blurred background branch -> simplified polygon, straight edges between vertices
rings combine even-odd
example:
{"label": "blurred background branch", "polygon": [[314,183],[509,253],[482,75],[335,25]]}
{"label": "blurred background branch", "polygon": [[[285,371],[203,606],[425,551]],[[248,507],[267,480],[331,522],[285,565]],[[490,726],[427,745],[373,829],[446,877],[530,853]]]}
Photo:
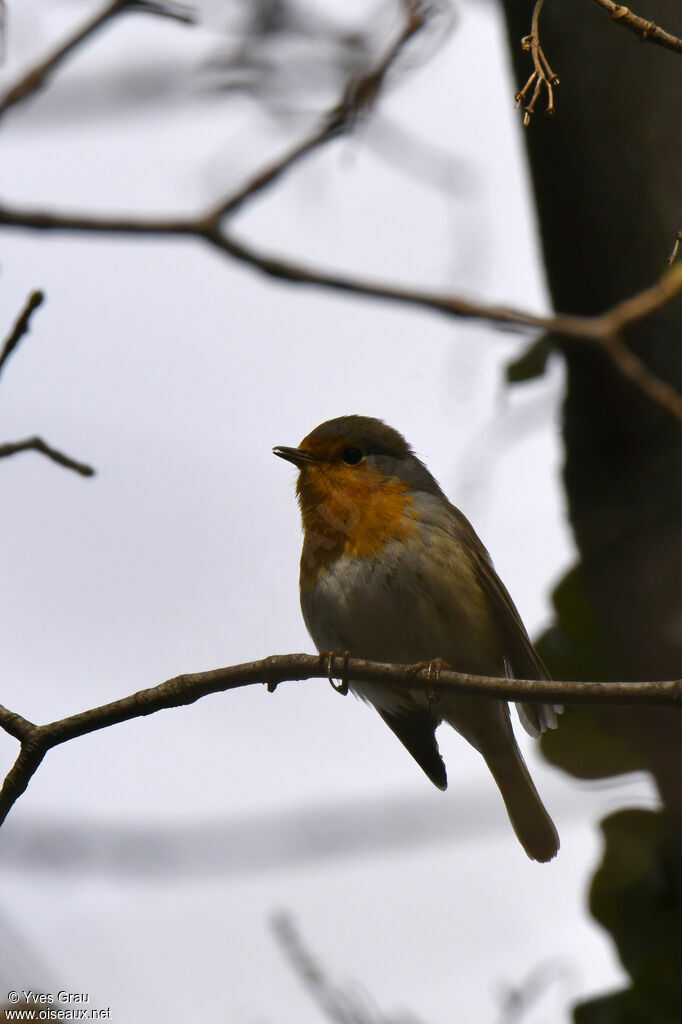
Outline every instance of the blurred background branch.
{"label": "blurred background branch", "polygon": [[44,302],[44,294],[40,291],[35,291],[30,294],[24,307],[4,343],[0,355],[0,374],[5,364],[25,334],[29,331],[32,314]]}
{"label": "blurred background branch", "polygon": [[11,108],[18,103],[27,99],[48,84],[50,76],[81,46],[118,15],[128,11],[139,11],[173,19],[186,24],[194,24],[194,17],[189,6],[161,0],[112,0],[109,4],[102,8],[87,20],[62,44],[49,55],[36,64],[0,97],[0,118]]}
{"label": "blurred background branch", "polygon": [[[451,295],[442,295],[335,274],[265,254],[230,234],[225,225],[225,219],[236,214],[246,203],[275,183],[300,160],[339,135],[353,131],[360,116],[364,116],[373,105],[391,69],[413,37],[424,30],[435,9],[421,0],[410,0],[404,4],[403,23],[393,42],[367,71],[352,75],[343,85],[341,97],[301,141],[237,189],[197,216],[156,219],[69,214],[17,209],[5,204],[0,205],[0,226],[40,230],[203,238],[229,257],[248,264],[274,278],[291,283],[318,286],[364,296],[410,304],[459,317],[481,319],[500,326],[540,329],[567,340],[597,343],[623,376],[668,414],[682,422],[682,395],[673,385],[657,376],[618,336],[621,330],[647,317],[672,300],[682,289],[682,271],[674,268],[663,275],[658,282],[614,306],[607,313],[591,318],[564,315],[542,316],[521,310],[476,302]],[[538,23],[544,0],[538,0],[534,8],[532,33],[526,40],[537,68],[520,94],[522,98],[535,81],[531,111],[544,81],[548,85],[551,110],[553,75],[540,46]],[[97,27],[130,5],[119,0],[100,15]],[[65,55],[90,34],[81,28],[64,48]],[[42,64],[22,81],[38,85],[45,73]],[[28,88],[19,83],[14,90]]]}
{"label": "blurred background branch", "polygon": [[347,983],[343,985],[331,982],[318,960],[305,944],[291,914],[280,912],[272,916],[271,923],[273,935],[296,977],[326,1018],[336,1024],[420,1024],[420,1020],[411,1014],[400,1013],[387,1015],[380,1011],[366,990],[356,984]]}
{"label": "blurred background branch", "polygon": [[[38,436],[33,436],[20,441],[0,443],[0,459],[27,451],[36,451],[59,465],[72,470],[83,476],[93,476],[95,471],[91,466],[76,460],[50,445]],[[24,307],[3,345],[0,355],[0,375],[12,353],[13,354],[23,337],[29,332],[32,315],[43,302],[45,297],[43,291],[35,291],[30,294]]]}

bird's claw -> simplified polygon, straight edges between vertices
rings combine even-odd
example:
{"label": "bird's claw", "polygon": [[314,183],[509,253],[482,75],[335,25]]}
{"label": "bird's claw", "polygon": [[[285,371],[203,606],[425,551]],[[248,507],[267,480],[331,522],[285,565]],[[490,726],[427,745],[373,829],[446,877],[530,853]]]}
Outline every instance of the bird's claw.
{"label": "bird's claw", "polygon": [[436,658],[428,661],[422,661],[414,664],[409,667],[409,675],[415,675],[426,668],[427,671],[425,696],[430,704],[436,703],[440,700],[440,696],[435,688],[438,683],[441,671],[450,667],[447,662],[440,658]]}
{"label": "bird's claw", "polygon": [[[349,657],[350,659],[350,651],[337,649],[329,652],[327,656],[328,660],[328,679],[330,684],[335,691],[344,696],[348,694],[349,690],[349,682],[347,676]],[[336,657],[343,657],[343,667],[338,685],[334,682],[333,673],[333,665]]]}

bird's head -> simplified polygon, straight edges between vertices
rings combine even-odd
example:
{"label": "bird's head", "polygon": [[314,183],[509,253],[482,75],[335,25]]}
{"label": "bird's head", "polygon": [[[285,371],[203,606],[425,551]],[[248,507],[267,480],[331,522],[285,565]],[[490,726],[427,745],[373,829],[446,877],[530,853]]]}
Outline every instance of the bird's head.
{"label": "bird's head", "polygon": [[438,485],[400,433],[376,418],[352,415],[329,420],[317,427],[295,448],[276,446],[272,452],[296,465],[299,470],[297,492],[305,530],[314,528],[318,534],[326,521],[335,533],[377,532],[378,522],[399,521],[412,506],[412,492],[421,491],[442,496]]}

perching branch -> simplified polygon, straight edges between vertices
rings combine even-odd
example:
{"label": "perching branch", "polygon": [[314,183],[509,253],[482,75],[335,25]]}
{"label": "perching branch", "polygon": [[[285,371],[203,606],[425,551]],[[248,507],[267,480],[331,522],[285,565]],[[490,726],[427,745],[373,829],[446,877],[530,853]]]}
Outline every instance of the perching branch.
{"label": "perching branch", "polygon": [[649,42],[682,53],[682,39],[678,38],[657,26],[651,21],[634,14],[628,7],[614,2],[614,0],[594,0],[603,10],[610,14],[612,18],[639,37],[644,42]]}
{"label": "perching branch", "polygon": [[353,658],[335,652],[321,655],[294,654],[273,656],[260,660],[205,672],[184,674],[121,699],[45,725],[37,725],[0,705],[0,727],[21,743],[20,753],[0,792],[0,820],[1,824],[50,749],[73,739],[165,709],[190,704],[208,695],[256,684],[265,684],[271,693],[284,681],[340,677],[343,683],[337,688],[346,693],[350,682],[368,681],[424,694],[435,703],[448,693],[492,699],[585,705],[682,707],[682,680],[658,682],[562,682],[550,680],[524,680],[478,676],[442,669],[439,664],[411,666],[379,663]]}
{"label": "perching branch", "polygon": [[[524,127],[528,127],[537,102],[543,90],[547,92],[547,100],[546,113],[551,116],[554,112],[554,95],[553,88],[559,85],[559,78],[552,70],[546,58],[540,42],[539,33],[539,18],[545,0],[536,0],[532,15],[531,28],[530,34],[521,40],[523,49],[531,54],[534,69],[523,88],[515,96],[516,104],[524,103]],[[533,89],[530,100],[526,102],[528,94]]]}

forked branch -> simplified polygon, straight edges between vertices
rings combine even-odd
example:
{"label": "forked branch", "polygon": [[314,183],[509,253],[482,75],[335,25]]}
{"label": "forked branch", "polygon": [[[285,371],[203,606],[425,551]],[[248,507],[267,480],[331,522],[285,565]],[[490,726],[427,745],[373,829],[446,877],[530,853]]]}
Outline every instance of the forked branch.
{"label": "forked branch", "polygon": [[530,34],[521,40],[523,49],[531,54],[534,69],[523,88],[515,95],[516,105],[523,104],[524,114],[523,125],[528,128],[538,100],[544,90],[547,96],[546,113],[551,116],[554,112],[554,88],[560,84],[558,76],[554,73],[548,62],[541,45],[539,31],[539,19],[545,0],[536,0],[532,17]]}
{"label": "forked branch", "polygon": [[96,473],[93,467],[70,457],[61,451],[49,445],[42,438],[34,436],[23,440],[0,444],[0,459],[28,451],[34,451],[41,454],[62,467],[70,469],[83,476],[92,476]]}
{"label": "forked branch", "polygon": [[[31,450],[38,452],[60,465],[84,476],[92,476],[95,471],[91,466],[73,459],[47,443],[39,436],[33,436],[20,441],[0,443],[0,459]],[[0,352],[0,374],[10,357],[29,330],[32,314],[44,302],[44,292],[36,291],[30,294],[23,309],[4,343]]]}
{"label": "forked branch", "polygon": [[[622,375],[673,417],[682,422],[682,395],[669,383],[655,376],[625,345],[619,336],[623,328],[652,314],[682,291],[682,268],[674,265],[658,282],[600,316],[589,317],[561,314],[545,316],[510,307],[481,303],[457,296],[397,286],[317,269],[265,253],[236,237],[229,229],[229,219],[248,201],[257,196],[303,157],[354,126],[358,117],[374,100],[392,65],[408,41],[425,25],[429,6],[418,0],[406,0],[403,27],[381,58],[363,75],[347,83],[339,101],[320,120],[310,134],[236,190],[195,216],[143,218],[58,213],[0,206],[0,226],[38,230],[187,238],[194,237],[205,241],[229,258],[245,263],[264,274],[284,281],[412,305],[452,316],[481,320],[522,330],[539,329],[570,341],[590,342],[600,347]],[[544,0],[536,0],[528,45],[536,68],[526,89],[534,89],[526,113],[533,113],[538,85],[547,88],[550,108],[553,102],[552,86],[558,84],[540,46],[538,23]],[[116,3],[108,7],[109,17],[131,4]],[[136,5],[151,9],[150,3]]]}
{"label": "forked branch", "polygon": [[[291,283],[326,288],[351,294],[416,306],[459,318],[479,320],[520,330],[539,329],[570,341],[591,342],[602,349],[622,375],[676,419],[682,422],[682,395],[671,385],[651,372],[620,340],[620,332],[633,323],[643,320],[664,306],[682,292],[682,263],[678,262],[663,274],[659,281],[600,315],[592,317],[564,314],[542,315],[514,307],[483,303],[454,295],[391,285],[321,270],[269,255],[235,238],[222,223],[224,207],[232,205],[229,199],[205,213],[190,218],[125,218],[61,214],[0,207],[0,225],[38,230],[171,237],[198,237],[227,255],[271,277]],[[249,197],[240,189],[239,204]]]}

